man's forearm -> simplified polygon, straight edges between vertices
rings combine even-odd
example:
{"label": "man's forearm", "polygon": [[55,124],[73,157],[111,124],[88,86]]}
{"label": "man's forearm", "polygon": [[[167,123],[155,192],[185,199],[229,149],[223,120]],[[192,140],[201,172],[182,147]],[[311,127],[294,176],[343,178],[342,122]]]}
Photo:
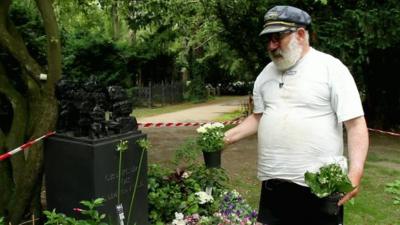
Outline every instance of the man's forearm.
{"label": "man's forearm", "polygon": [[259,122],[261,118],[262,114],[254,114],[253,112],[253,114],[249,116],[242,122],[237,126],[229,130],[225,133],[225,137],[224,140],[226,144],[229,144],[240,140],[251,135],[256,133],[257,131]]}
{"label": "man's forearm", "polygon": [[348,149],[350,165],[349,166],[349,177],[355,185],[359,185],[361,178],[363,174],[364,166],[368,150],[369,142],[368,131],[366,123],[364,117],[359,117],[345,122],[347,133]]}

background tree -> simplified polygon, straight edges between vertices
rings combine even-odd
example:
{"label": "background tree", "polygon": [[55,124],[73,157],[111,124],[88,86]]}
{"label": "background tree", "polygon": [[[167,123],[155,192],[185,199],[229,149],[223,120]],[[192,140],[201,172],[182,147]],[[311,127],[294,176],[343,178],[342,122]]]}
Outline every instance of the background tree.
{"label": "background tree", "polygon": [[303,9],[310,13],[313,20],[312,25],[311,39],[313,47],[331,54],[340,59],[349,67],[356,81],[362,96],[368,124],[371,127],[388,130],[393,129],[400,130],[400,90],[396,81],[397,74],[389,71],[396,71],[399,60],[397,56],[400,52],[400,28],[400,6],[396,0],[383,1],[363,0],[336,0],[328,1],[324,0],[318,1],[311,0],[301,1],[286,0],[252,1],[241,0],[235,1],[222,0],[217,2],[214,12],[223,26],[223,32],[219,33],[222,38],[243,62],[241,68],[245,68],[254,78],[269,60],[265,58],[266,54],[266,43],[258,36],[262,23],[262,16],[267,10],[275,5],[292,5]]}
{"label": "background tree", "polygon": [[[0,45],[1,49],[0,66],[0,90],[1,104],[7,106],[8,112],[2,119],[0,128],[0,154],[13,149],[28,140],[36,138],[53,129],[57,118],[57,102],[55,96],[55,85],[61,74],[61,49],[57,23],[52,5],[52,0],[21,1],[3,0],[0,3]],[[43,158],[42,143],[35,144],[24,154],[17,154],[10,159],[0,162],[0,216],[4,216],[14,224],[18,224],[25,214],[39,209],[40,193],[42,177]],[[47,49],[41,52],[24,39],[39,41],[42,39],[47,40]],[[32,30],[32,21],[41,21],[45,33]],[[40,80],[40,74],[47,74],[47,80]],[[24,13],[16,11],[25,9]],[[32,12],[28,9],[37,9]],[[48,57],[40,57],[44,55]]]}
{"label": "background tree", "polygon": [[396,80],[396,73],[390,72],[396,70],[399,60],[397,56],[400,52],[400,7],[397,0],[383,1],[362,0],[354,1],[346,0],[348,1],[328,1],[326,5],[318,4],[308,4],[305,6],[312,14],[315,26],[314,26],[317,37],[315,45],[316,47],[332,54],[341,59],[350,69],[356,81],[362,96],[367,120],[369,127],[388,130],[395,129],[399,130],[400,126],[400,120],[399,116],[400,110],[400,92]]}

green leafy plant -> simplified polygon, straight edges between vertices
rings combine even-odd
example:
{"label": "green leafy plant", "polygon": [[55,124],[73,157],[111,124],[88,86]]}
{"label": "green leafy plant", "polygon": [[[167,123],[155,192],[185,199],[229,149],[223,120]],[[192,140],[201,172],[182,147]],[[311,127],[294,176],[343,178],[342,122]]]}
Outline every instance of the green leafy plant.
{"label": "green leafy plant", "polygon": [[66,216],[66,215],[61,213],[57,213],[55,210],[51,211],[44,211],[44,215],[47,217],[47,221],[45,225],[97,225],[107,225],[107,223],[103,222],[105,220],[106,216],[105,214],[100,214],[96,209],[97,207],[102,206],[105,200],[102,198],[98,198],[92,201],[81,201],[81,204],[85,206],[88,209],[80,209],[78,208],[74,211],[78,211],[82,214],[88,216],[88,219],[80,220]]}
{"label": "green leafy plant", "polygon": [[393,204],[398,205],[400,205],[400,179],[398,179],[391,183],[386,184],[385,191],[386,192],[393,194],[393,199],[394,197]]}
{"label": "green leafy plant", "polygon": [[127,222],[129,224],[131,217],[133,209],[133,205],[136,194],[139,178],[139,176],[141,172],[142,165],[144,154],[147,150],[151,148],[151,143],[145,138],[144,138],[137,140],[137,142],[138,146],[142,149],[141,154],[139,161],[138,168],[136,175],[135,182],[133,189],[133,192],[131,198]]}
{"label": "green leafy plant", "polygon": [[[175,213],[181,213],[185,215],[190,215],[197,214],[201,216],[211,215],[218,210],[220,196],[222,192],[226,190],[226,184],[227,176],[223,169],[215,169],[211,170],[204,167],[194,165],[185,169],[178,168],[173,173],[169,169],[163,168],[158,165],[149,165],[148,181],[149,193],[148,192],[149,204],[149,216],[151,224],[164,224],[170,222],[176,218]],[[206,191],[212,185],[212,191]],[[211,195],[213,200],[209,202]]]}
{"label": "green leafy plant", "polygon": [[203,152],[213,152],[222,150],[224,146],[224,140],[223,142],[224,135],[224,131],[223,133],[224,126],[222,123],[217,122],[213,123],[208,123],[201,126],[196,130],[199,135],[197,139],[197,143]]}
{"label": "green leafy plant", "polygon": [[4,222],[4,218],[2,217],[0,217],[0,225],[5,225]]}
{"label": "green leafy plant", "polygon": [[305,173],[305,180],[306,184],[310,187],[312,192],[316,195],[321,198],[326,197],[334,193],[345,193],[350,192],[353,188],[352,184],[347,175],[338,164],[330,164],[320,168],[319,172],[314,173],[308,172]]}

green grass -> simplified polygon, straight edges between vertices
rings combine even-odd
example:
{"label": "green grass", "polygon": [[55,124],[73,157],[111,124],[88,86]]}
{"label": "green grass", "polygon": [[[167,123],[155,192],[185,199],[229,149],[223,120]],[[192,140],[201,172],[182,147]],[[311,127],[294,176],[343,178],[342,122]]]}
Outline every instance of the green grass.
{"label": "green grass", "polygon": [[[246,172],[246,176],[242,176],[242,174],[236,174],[232,176],[231,174],[230,179],[229,187],[238,191],[246,200],[249,205],[254,209],[258,209],[259,199],[259,195],[261,188],[261,184],[256,177],[254,171],[249,171],[251,172]],[[247,174],[254,174],[254,176],[252,177]]]}
{"label": "green grass", "polygon": [[140,118],[152,116],[161,114],[174,112],[194,107],[202,106],[221,102],[231,99],[244,98],[240,96],[219,96],[221,97],[216,97],[207,101],[207,102],[202,103],[198,103],[188,102],[160,107],[150,108],[135,108],[132,113],[131,115],[135,116],[136,118]]}
{"label": "green grass", "polygon": [[226,121],[231,121],[239,118],[240,117],[245,116],[244,112],[242,111],[244,110],[236,110],[236,111],[229,113],[223,114],[223,115],[218,117],[215,119],[213,120],[221,122]]}
{"label": "green grass", "polygon": [[400,169],[395,169],[387,168],[384,166],[374,165],[367,162],[365,170],[365,174],[362,183],[360,195],[356,197],[353,205],[347,204],[345,208],[345,224],[354,225],[400,225],[400,206],[393,204],[392,195],[384,191],[386,184],[392,182],[400,177]]}

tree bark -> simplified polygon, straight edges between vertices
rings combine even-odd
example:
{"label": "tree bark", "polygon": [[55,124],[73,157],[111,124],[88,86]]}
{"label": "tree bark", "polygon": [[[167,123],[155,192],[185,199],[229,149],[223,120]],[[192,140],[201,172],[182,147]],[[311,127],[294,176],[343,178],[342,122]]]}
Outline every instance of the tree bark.
{"label": "tree bark", "polygon": [[[0,215],[4,215],[7,214],[7,203],[9,202],[12,191],[13,186],[14,186],[11,173],[11,165],[9,161],[1,163],[0,164]],[[6,137],[3,131],[0,128],[0,146],[5,146],[6,141]],[[1,78],[6,75],[5,74],[5,69],[4,71],[1,61],[0,64],[0,85],[4,84]],[[0,154],[4,154],[6,152],[6,148],[0,148]],[[1,95],[2,94],[6,94],[1,91],[1,87],[0,90]]]}
{"label": "tree bark", "polygon": [[[61,75],[61,48],[57,22],[51,0],[36,0],[36,4],[40,12],[47,38],[47,80],[40,80],[40,73],[46,73],[36,60],[30,55],[22,38],[13,24],[7,17],[11,0],[1,0],[0,5],[0,46],[7,50],[20,64],[22,74],[12,74],[12,76],[20,75],[27,88],[26,92],[20,93],[9,80],[11,74],[7,74],[0,65],[0,93],[4,94],[12,104],[13,116],[10,132],[6,133],[0,130],[0,144],[10,150],[22,144],[26,141],[34,139],[46,133],[55,127],[57,116],[57,101],[55,97],[55,86]],[[21,153],[13,155],[11,159],[0,163],[0,179],[1,183],[0,190],[0,216],[8,215],[5,221],[9,221],[13,224],[19,224],[28,210],[36,210],[29,208],[34,200],[39,198],[41,181],[43,168],[43,143],[39,142],[32,146],[25,154]]]}
{"label": "tree bark", "polygon": [[112,1],[111,6],[111,14],[112,32],[113,32],[112,34],[113,40],[118,40],[120,37],[120,21],[118,13],[118,10],[119,6],[118,1]]}

